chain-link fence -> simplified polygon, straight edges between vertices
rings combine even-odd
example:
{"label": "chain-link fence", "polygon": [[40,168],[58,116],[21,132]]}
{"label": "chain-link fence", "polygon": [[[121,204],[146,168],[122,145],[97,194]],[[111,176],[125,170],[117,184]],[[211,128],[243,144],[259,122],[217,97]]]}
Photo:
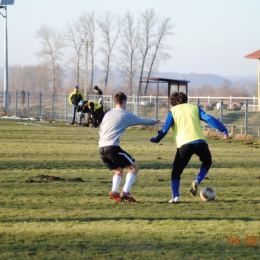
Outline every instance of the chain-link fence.
{"label": "chain-link fence", "polygon": [[[251,135],[255,137],[260,137],[260,114],[258,111],[258,97],[211,97],[189,97],[189,102],[195,104],[199,105],[208,114],[212,115],[221,121],[228,129],[230,133],[237,134],[247,134]],[[206,127],[203,123],[203,127],[206,128]]]}
{"label": "chain-link fence", "polygon": [[[189,96],[189,103],[197,104],[207,113],[214,116],[227,126],[229,132],[243,134],[247,133],[255,137],[259,137],[260,131],[260,118],[258,110],[258,99],[254,97],[193,97]],[[26,117],[42,118],[47,120],[64,121],[70,121],[72,116],[72,108],[68,100],[69,94],[48,94],[24,92],[8,92],[8,111],[4,111],[3,107],[3,93],[0,92],[0,105],[2,108],[2,115]],[[167,96],[128,96],[127,105],[127,109],[131,111],[138,116],[143,117],[158,119],[163,123],[164,122],[168,111],[171,107]],[[103,95],[104,109],[106,112],[114,107],[112,95]],[[98,100],[98,96],[95,95],[89,96],[89,100]],[[206,127],[202,121],[202,125],[205,129]]]}

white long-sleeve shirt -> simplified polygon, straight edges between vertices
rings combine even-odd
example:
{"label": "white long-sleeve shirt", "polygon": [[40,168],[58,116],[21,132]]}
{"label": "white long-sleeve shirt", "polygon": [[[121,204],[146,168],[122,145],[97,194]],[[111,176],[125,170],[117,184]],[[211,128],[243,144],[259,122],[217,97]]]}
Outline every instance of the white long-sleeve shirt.
{"label": "white long-sleeve shirt", "polygon": [[119,142],[120,137],[126,129],[127,127],[135,125],[152,125],[156,124],[156,120],[151,119],[141,118],[135,115],[131,112],[125,109],[119,108],[114,108],[105,114],[105,115],[100,126],[100,130],[99,133],[100,137],[99,142],[99,147],[112,146],[119,146],[120,140]]}

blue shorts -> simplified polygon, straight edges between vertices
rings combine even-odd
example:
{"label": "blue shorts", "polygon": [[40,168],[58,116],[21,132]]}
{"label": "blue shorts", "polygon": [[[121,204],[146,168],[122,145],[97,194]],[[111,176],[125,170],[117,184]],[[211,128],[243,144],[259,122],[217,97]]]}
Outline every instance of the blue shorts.
{"label": "blue shorts", "polygon": [[105,147],[101,147],[99,148],[99,152],[100,156],[104,163],[110,170],[114,170],[120,167],[122,169],[133,164],[135,161],[135,159],[131,157],[128,153],[123,150],[118,146],[107,146]]}

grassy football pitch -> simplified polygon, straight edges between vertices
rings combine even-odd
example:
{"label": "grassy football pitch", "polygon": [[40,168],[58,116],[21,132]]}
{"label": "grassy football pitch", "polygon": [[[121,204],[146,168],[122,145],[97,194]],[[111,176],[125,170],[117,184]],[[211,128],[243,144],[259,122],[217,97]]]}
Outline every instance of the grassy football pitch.
{"label": "grassy football pitch", "polygon": [[217,196],[214,202],[202,202],[199,196],[193,197],[189,194],[190,185],[197,173],[200,165],[198,158],[194,155],[182,176],[180,192],[181,203],[173,205],[167,203],[171,196],[170,180],[172,163],[176,149],[170,132],[159,144],[149,143],[150,138],[156,135],[155,131],[128,128],[121,139],[121,147],[130,153],[136,160],[141,168],[130,193],[141,203],[124,203],[116,204],[108,196],[111,186],[112,173],[104,167],[98,153],[98,129],[68,126],[64,122],[56,123],[45,123],[0,119],[1,141],[0,154],[0,259],[113,259],[117,260],[170,259],[240,259],[259,259],[260,251],[260,201],[259,197],[260,177],[260,140],[242,141],[231,140],[227,142],[218,138],[207,139],[213,158],[212,168],[199,188],[210,186],[216,190]]}

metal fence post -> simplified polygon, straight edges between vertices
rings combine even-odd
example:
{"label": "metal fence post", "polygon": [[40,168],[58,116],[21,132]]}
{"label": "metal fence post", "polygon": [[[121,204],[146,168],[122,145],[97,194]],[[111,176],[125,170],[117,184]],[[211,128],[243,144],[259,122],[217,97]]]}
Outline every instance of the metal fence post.
{"label": "metal fence post", "polygon": [[114,107],[114,95],[111,95],[110,102],[110,109],[109,110],[113,109]]}
{"label": "metal fence post", "polygon": [[27,116],[29,116],[29,111],[30,97],[30,93],[28,90],[27,97]]}
{"label": "metal fence post", "polygon": [[42,112],[42,94],[43,93],[39,92],[39,109],[38,114],[40,119],[41,118],[42,114],[41,110]]}
{"label": "metal fence post", "polygon": [[66,92],[65,97],[65,121],[67,121],[67,113],[68,107],[67,102],[68,98],[68,94]]}
{"label": "metal fence post", "polygon": [[133,112],[136,116],[136,98],[133,94],[132,100],[133,104]]}
{"label": "metal fence post", "polygon": [[200,99],[198,97],[197,102],[197,106],[200,106]]}
{"label": "metal fence post", "polygon": [[159,96],[155,97],[155,119],[158,120],[158,97]]}
{"label": "metal fence post", "polygon": [[139,105],[140,105],[139,102],[139,96],[137,96],[136,99],[136,115],[139,116],[139,108],[140,110]]}
{"label": "metal fence post", "polygon": [[54,119],[54,93],[52,93],[52,106],[51,117],[53,121]]}
{"label": "metal fence post", "polygon": [[221,99],[220,102],[220,122],[222,122],[223,110],[223,99]]}
{"label": "metal fence post", "polygon": [[248,133],[248,100],[246,100],[245,103],[245,134]]}
{"label": "metal fence post", "polygon": [[15,114],[17,117],[18,105],[18,91],[16,91],[15,98]]}

